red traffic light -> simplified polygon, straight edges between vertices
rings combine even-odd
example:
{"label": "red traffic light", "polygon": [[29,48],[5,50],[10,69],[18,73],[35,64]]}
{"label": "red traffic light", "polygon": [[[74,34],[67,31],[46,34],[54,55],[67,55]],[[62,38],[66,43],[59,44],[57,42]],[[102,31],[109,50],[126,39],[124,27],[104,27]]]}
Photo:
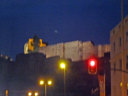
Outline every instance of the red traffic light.
{"label": "red traffic light", "polygon": [[88,73],[91,74],[96,74],[97,72],[97,59],[93,58],[92,58],[88,60]]}
{"label": "red traffic light", "polygon": [[90,60],[89,61],[89,66],[94,67],[96,66],[96,60],[92,59]]}

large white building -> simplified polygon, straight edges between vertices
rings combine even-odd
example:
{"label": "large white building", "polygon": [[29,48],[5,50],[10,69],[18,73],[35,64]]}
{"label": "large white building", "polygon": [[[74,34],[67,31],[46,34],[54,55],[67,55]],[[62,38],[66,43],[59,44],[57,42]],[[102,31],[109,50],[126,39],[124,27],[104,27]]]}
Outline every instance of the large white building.
{"label": "large white building", "polygon": [[[125,76],[125,82],[124,87],[125,85],[125,91],[127,95],[123,95],[126,96],[128,96],[128,89],[127,91],[128,87],[128,15],[124,20],[124,33],[125,31],[124,40],[125,41],[124,44],[125,45],[124,48],[125,50],[124,51],[125,55],[124,53],[124,60],[123,62],[125,63],[122,63],[123,48],[122,44],[123,45],[122,35],[121,28],[121,23],[119,23],[116,27],[111,30],[110,34],[110,38],[111,52],[111,96],[123,96],[121,95],[122,93],[122,72],[124,72]],[[125,68],[126,69],[122,70],[122,64],[124,64]]]}
{"label": "large white building", "polygon": [[[70,41],[72,42],[60,43],[52,45],[49,45],[45,47],[39,48],[39,52],[44,54],[46,55],[46,59],[47,58],[55,56],[58,56],[63,57],[67,59],[71,59],[73,61],[78,61],[87,59],[91,56],[94,55],[99,57],[103,57],[104,55],[104,53],[110,52],[110,46],[108,44],[104,45],[96,45],[98,46],[94,45],[91,41],[81,42],[83,41]],[[27,46],[27,42],[24,47],[25,53],[29,53],[27,51],[28,47]]]}

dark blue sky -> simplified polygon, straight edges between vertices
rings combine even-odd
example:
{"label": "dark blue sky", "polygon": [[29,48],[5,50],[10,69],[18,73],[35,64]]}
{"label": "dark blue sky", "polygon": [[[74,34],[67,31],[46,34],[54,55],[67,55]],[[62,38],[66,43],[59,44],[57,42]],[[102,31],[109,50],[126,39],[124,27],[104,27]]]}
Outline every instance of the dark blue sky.
{"label": "dark blue sky", "polygon": [[[65,42],[77,40],[86,41],[92,40],[95,44],[104,44],[109,43],[109,35],[110,31],[120,20],[121,15],[120,17],[121,8],[120,6],[121,0],[0,0],[0,49],[0,53],[10,56],[14,58],[16,54],[23,52],[25,42],[27,42],[29,38],[33,37],[36,34],[50,44],[55,44],[61,42]],[[125,2],[125,13],[124,11],[125,16],[128,15],[128,0],[124,0]]]}

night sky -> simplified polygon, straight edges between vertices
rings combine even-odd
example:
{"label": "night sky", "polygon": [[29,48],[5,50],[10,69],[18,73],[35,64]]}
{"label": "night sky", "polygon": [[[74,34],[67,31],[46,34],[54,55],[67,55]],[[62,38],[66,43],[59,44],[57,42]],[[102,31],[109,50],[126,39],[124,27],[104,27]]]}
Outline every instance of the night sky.
{"label": "night sky", "polygon": [[[14,59],[16,55],[16,54],[24,52],[23,51],[25,42],[27,42],[29,38],[33,37],[35,34],[44,39],[44,41],[48,42],[50,44],[54,44],[62,42],[67,42],[76,40],[87,41],[92,41],[96,44],[104,44],[109,43],[109,35],[111,30],[115,25],[119,23],[121,16],[120,17],[121,9],[121,0],[0,0],[0,53],[6,55],[10,56]],[[126,17],[128,14],[128,0],[124,0],[125,4],[125,9],[124,13]]]}

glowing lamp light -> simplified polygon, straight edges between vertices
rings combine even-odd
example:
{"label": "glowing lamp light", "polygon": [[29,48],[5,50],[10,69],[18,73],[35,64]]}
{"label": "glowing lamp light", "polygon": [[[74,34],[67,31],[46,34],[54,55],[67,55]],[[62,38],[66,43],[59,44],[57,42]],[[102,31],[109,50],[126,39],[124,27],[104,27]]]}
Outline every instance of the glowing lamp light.
{"label": "glowing lamp light", "polygon": [[28,96],[32,96],[32,92],[28,92]]}
{"label": "glowing lamp light", "polygon": [[60,68],[65,69],[65,67],[66,67],[64,62],[63,61],[60,65]]}
{"label": "glowing lamp light", "polygon": [[91,67],[94,67],[96,65],[96,61],[94,60],[90,60],[90,62],[89,63]]}
{"label": "glowing lamp light", "polygon": [[50,79],[48,82],[48,85],[52,85],[52,81]]}
{"label": "glowing lamp light", "polygon": [[37,92],[35,92],[35,96],[38,96],[40,94]]}
{"label": "glowing lamp light", "polygon": [[123,84],[121,83],[123,82],[120,82],[120,86],[121,88]]}
{"label": "glowing lamp light", "polygon": [[40,82],[40,85],[44,85],[44,81],[42,79]]}

